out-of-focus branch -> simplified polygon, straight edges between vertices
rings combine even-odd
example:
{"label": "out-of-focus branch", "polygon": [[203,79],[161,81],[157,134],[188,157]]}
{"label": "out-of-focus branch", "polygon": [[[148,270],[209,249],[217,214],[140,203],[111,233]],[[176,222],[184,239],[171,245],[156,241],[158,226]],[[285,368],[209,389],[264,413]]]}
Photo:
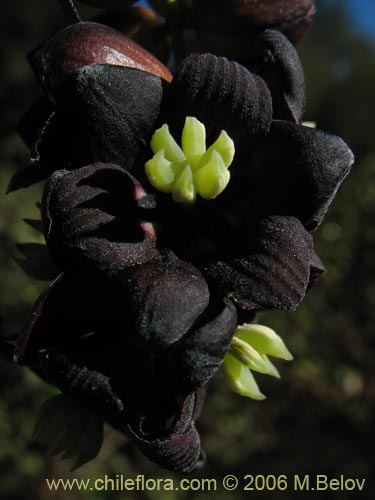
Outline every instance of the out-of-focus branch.
{"label": "out-of-focus branch", "polygon": [[74,4],[73,0],[58,0],[69,22],[74,23],[81,22],[82,20]]}

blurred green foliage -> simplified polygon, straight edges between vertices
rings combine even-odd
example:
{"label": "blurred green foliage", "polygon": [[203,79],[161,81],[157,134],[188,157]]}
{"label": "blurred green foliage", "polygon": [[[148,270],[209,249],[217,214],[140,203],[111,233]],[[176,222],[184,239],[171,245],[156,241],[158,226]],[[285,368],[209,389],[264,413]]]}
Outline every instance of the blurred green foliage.
{"label": "blurred green foliage", "polygon": [[[374,143],[375,123],[373,112],[375,104],[374,46],[353,29],[341,2],[318,1],[318,15],[310,37],[299,47],[306,74],[308,97],[306,119],[316,121],[319,127],[336,133],[352,146],[356,157],[355,167],[341,189],[324,222],[315,235],[317,249],[329,272],[307,296],[302,306],[294,313],[274,312],[262,313],[260,321],[276,329],[295,356],[295,361],[289,364],[277,363],[283,379],[276,381],[259,376],[258,380],[268,399],[263,402],[250,401],[231,393],[218,378],[209,385],[207,402],[198,425],[208,457],[207,466],[196,476],[221,479],[225,474],[324,474],[368,479],[364,493],[336,492],[319,492],[319,500],[332,499],[373,498],[371,478],[372,447],[374,422],[371,410],[375,394],[373,317],[375,293],[374,269],[375,215]],[[125,493],[76,492],[48,492],[44,478],[89,477],[122,474],[129,478],[143,473],[146,477],[178,477],[148,462],[126,439],[107,427],[105,444],[98,458],[73,473],[69,472],[69,464],[48,456],[31,438],[38,406],[55,391],[27,370],[0,359],[0,496],[9,499],[84,499],[125,498]],[[55,2],[2,0],[0,21],[1,55],[0,187],[3,194],[13,172],[28,162],[26,149],[13,131],[18,119],[40,93],[24,55],[65,22]],[[45,283],[36,283],[25,276],[12,259],[16,252],[14,244],[21,241],[38,241],[38,233],[23,222],[21,218],[37,218],[41,186],[0,197],[0,315],[6,318],[3,328],[6,334],[18,333],[28,310]],[[249,492],[226,492],[222,489],[216,493],[194,492],[126,492],[126,498],[201,499],[213,494],[217,498],[240,498]],[[292,491],[267,493],[267,497],[283,500],[293,498]],[[250,492],[255,497],[267,498],[262,493]]]}

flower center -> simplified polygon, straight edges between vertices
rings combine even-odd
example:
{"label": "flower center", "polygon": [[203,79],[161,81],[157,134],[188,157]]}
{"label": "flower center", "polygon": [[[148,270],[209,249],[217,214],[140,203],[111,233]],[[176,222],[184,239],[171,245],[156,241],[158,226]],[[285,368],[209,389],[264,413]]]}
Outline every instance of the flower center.
{"label": "flower center", "polygon": [[179,203],[194,203],[197,195],[207,200],[216,198],[226,187],[230,179],[228,168],[232,162],[235,150],[233,141],[223,129],[216,141],[206,150],[206,132],[205,127],[196,117],[187,117],[183,128],[180,147],[171,134],[166,123],[153,134],[151,141],[151,146],[154,156],[145,165],[145,169],[148,180],[159,191],[172,194],[173,200]]}

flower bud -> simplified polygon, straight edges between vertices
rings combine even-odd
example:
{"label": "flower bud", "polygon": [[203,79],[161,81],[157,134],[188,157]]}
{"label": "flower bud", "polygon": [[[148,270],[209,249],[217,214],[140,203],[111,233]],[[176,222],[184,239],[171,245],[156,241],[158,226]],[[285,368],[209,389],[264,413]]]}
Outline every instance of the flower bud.
{"label": "flower bud", "polygon": [[57,33],[28,56],[37,76],[47,91],[54,96],[59,87],[71,76],[77,73],[80,68],[95,63],[135,68],[158,76],[171,82],[172,76],[167,68],[150,53],[124,35],[104,25],[91,22],[84,22],[71,25]]}

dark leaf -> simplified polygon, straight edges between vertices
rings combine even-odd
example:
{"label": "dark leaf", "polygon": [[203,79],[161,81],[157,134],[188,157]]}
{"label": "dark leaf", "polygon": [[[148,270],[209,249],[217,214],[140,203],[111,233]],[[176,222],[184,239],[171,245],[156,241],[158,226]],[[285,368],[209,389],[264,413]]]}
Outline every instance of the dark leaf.
{"label": "dark leaf", "polygon": [[17,334],[9,335],[5,335],[3,327],[4,318],[0,316],[0,357],[7,360],[7,361],[12,362],[13,360],[15,348],[14,342],[18,336]]}
{"label": "dark leaf", "polygon": [[43,233],[44,231],[43,224],[41,220],[33,219],[29,219],[25,218],[24,221],[26,223],[40,233]]}
{"label": "dark leaf", "polygon": [[55,279],[60,272],[58,268],[54,265],[49,266],[49,263],[42,263],[42,264],[34,262],[24,259],[13,257],[14,260],[23,271],[31,278],[35,280],[42,281],[51,281]]}
{"label": "dark leaf", "polygon": [[96,457],[100,450],[103,440],[103,421],[90,411],[86,409],[73,400],[64,395],[58,395],[52,397],[43,403],[39,410],[34,432],[35,439],[49,448],[53,454],[59,454],[63,453],[63,458],[75,458],[73,469],[77,468]]}
{"label": "dark leaf", "polygon": [[[64,273],[61,273],[42,293],[33,305],[31,312],[24,325],[22,332],[17,341],[13,360],[17,363],[39,364],[37,356],[39,349],[48,347],[50,325],[48,319],[49,314],[48,309],[50,308],[45,308],[45,303],[50,301],[50,295],[54,303],[54,291],[57,290],[57,295],[62,286],[64,291]],[[43,322],[45,314],[43,313],[47,313],[47,326],[46,331],[44,328],[40,329],[38,323]],[[61,302],[57,299],[56,304],[61,306]],[[52,311],[52,319],[54,316],[55,311]]]}
{"label": "dark leaf", "polygon": [[16,245],[17,249],[21,252],[25,259],[14,257],[15,262],[22,268],[27,275],[34,279],[44,281],[51,281],[55,279],[61,271],[59,269],[53,261],[46,245],[35,243],[21,243]]}
{"label": "dark leaf", "polygon": [[48,172],[44,169],[39,166],[35,165],[31,165],[23,168],[15,173],[11,179],[7,190],[7,194],[22,188],[26,188],[30,186],[48,178]]}
{"label": "dark leaf", "polygon": [[[66,450],[63,456],[64,460],[66,458],[76,457],[71,470],[74,471],[86,463],[96,458],[101,449],[104,438],[104,428],[103,423],[100,419],[96,419],[91,416],[90,420],[86,421],[86,426],[84,432],[80,433],[77,429],[77,433],[79,436],[78,444],[73,442],[71,450]],[[77,447],[79,451],[77,452]]]}
{"label": "dark leaf", "polygon": [[[38,414],[33,433],[35,439],[44,444],[50,443],[54,436],[55,436],[66,428],[74,424],[74,421],[81,418],[88,411],[71,399],[71,398],[61,394],[59,394],[49,398],[39,407]],[[52,426],[47,424],[53,422]]]}
{"label": "dark leaf", "polygon": [[310,287],[314,285],[317,280],[326,272],[326,269],[322,261],[316,253],[314,251],[310,265],[310,279],[308,287]]}
{"label": "dark leaf", "polygon": [[24,257],[31,260],[41,262],[50,259],[49,251],[46,245],[38,243],[19,243],[15,245],[17,248]]}
{"label": "dark leaf", "polygon": [[17,249],[21,252],[25,259],[14,257],[15,262],[22,268],[27,275],[34,279],[44,281],[51,281],[57,277],[60,271],[59,269],[53,261],[46,245],[35,243],[21,243],[16,245]]}

